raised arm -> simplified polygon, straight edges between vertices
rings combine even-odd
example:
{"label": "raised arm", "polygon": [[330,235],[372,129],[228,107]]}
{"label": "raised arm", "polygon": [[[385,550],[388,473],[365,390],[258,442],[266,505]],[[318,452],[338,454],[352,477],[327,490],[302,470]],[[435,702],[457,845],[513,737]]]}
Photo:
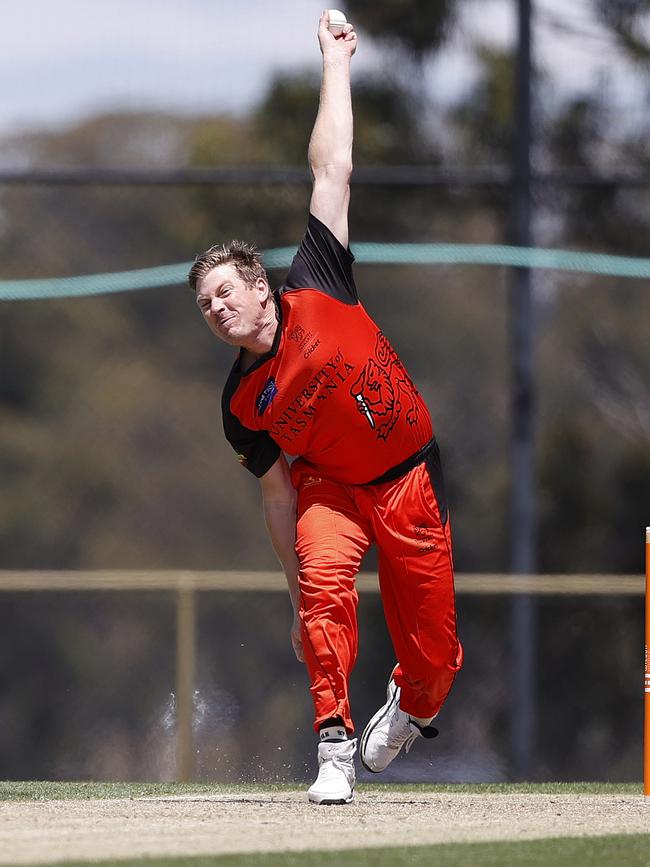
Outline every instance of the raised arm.
{"label": "raised arm", "polygon": [[339,37],[335,37],[328,29],[329,15],[327,11],[320,17],[318,35],[323,58],[323,66],[319,108],[309,144],[308,157],[313,179],[313,190],[310,205],[310,212],[327,226],[344,246],[348,246],[348,211],[350,192],[349,184],[352,168],[353,120],[350,87],[350,62],[357,45],[356,35],[351,24],[347,24]]}

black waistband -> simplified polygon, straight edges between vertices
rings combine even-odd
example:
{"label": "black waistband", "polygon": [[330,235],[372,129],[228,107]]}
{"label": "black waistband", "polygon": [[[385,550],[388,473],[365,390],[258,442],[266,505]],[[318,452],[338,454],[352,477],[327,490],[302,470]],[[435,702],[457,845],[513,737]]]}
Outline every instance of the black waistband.
{"label": "black waistband", "polygon": [[375,485],[393,481],[405,475],[415,467],[424,462],[429,454],[436,445],[435,436],[417,452],[397,465],[388,470],[380,476],[364,485]]}

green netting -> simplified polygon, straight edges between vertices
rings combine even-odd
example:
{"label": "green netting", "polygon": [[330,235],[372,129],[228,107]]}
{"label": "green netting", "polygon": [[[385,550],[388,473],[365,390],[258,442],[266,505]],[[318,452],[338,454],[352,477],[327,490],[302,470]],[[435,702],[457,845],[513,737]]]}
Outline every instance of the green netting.
{"label": "green netting", "polygon": [[[412,264],[416,265],[453,264],[507,266],[561,270],[631,278],[650,278],[650,259],[548,249],[489,245],[445,244],[410,244],[358,243],[353,247],[357,262],[368,264]],[[191,262],[128,271],[61,278],[0,281],[0,301],[71,297],[140,290],[180,284],[185,282]],[[289,267],[296,249],[292,246],[266,250],[263,255],[265,266],[270,269]]]}

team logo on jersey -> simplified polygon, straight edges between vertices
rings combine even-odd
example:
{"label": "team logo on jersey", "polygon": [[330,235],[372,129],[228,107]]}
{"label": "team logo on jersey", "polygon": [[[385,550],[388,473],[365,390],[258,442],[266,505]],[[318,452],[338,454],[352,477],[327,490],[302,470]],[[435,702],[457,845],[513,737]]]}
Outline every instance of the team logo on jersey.
{"label": "team logo on jersey", "polygon": [[301,324],[296,324],[287,332],[289,340],[294,341],[297,345],[299,350],[303,351],[303,358],[307,360],[320,345],[320,338],[316,337],[313,331],[307,330]]}
{"label": "team logo on jersey", "polygon": [[305,339],[306,334],[305,330],[301,325],[297,324],[288,332],[289,339],[299,343]]}
{"label": "team logo on jersey", "polygon": [[416,424],[418,417],[417,391],[392,347],[384,335],[378,331],[373,358],[368,359],[359,376],[351,387],[350,392],[356,403],[358,411],[363,414],[372,429],[376,430],[378,439],[387,440],[395,425],[402,411],[406,406],[406,420],[409,425]]}
{"label": "team logo on jersey", "polygon": [[278,388],[274,378],[270,377],[267,381],[262,391],[258,396],[256,400],[256,406],[258,415],[262,415],[274,399],[278,392]]}

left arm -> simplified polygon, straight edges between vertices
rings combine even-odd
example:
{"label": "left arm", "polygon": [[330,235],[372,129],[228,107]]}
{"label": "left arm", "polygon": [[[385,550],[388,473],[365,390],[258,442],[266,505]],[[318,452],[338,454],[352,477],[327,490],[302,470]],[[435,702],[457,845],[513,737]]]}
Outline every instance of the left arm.
{"label": "left arm", "polygon": [[260,479],[265,521],[273,547],[285,573],[294,614],[290,635],[295,654],[299,661],[304,661],[301,636],[300,614],[300,596],[298,579],[299,563],[295,548],[296,532],[296,492],[291,482],[289,468],[283,453],[274,464]]}
{"label": "left arm", "polygon": [[349,183],[352,170],[353,119],[350,86],[350,62],[356,48],[356,35],[351,24],[346,24],[342,35],[337,38],[328,30],[329,14],[324,12],[319,22],[318,36],[323,58],[323,66],[319,108],[309,144],[308,157],[313,179],[313,188],[310,206],[311,213],[327,226],[344,247],[348,247],[348,212],[350,193]]}

